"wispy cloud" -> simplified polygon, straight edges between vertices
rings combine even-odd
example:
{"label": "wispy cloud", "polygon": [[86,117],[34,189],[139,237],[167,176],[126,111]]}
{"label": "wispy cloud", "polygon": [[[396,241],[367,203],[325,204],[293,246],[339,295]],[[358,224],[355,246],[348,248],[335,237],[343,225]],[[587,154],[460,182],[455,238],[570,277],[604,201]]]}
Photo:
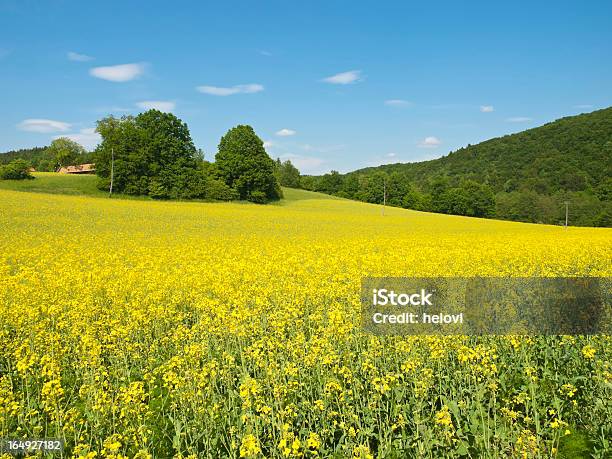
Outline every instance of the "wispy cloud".
{"label": "wispy cloud", "polygon": [[69,130],[72,124],[64,122],[55,120],[43,119],[25,119],[16,126],[21,130],[31,132],[46,133],[61,132],[65,132]]}
{"label": "wispy cloud", "polygon": [[296,135],[296,131],[291,129],[284,128],[274,133],[278,136],[284,137]]}
{"label": "wispy cloud", "polygon": [[428,136],[418,143],[418,146],[422,148],[434,148],[440,145],[442,143],[441,142],[437,137],[433,136]]}
{"label": "wispy cloud", "polygon": [[227,87],[209,86],[205,85],[196,87],[196,90],[202,93],[210,95],[221,96],[227,96],[237,94],[248,94],[260,92],[264,90],[264,86],[260,84],[251,83],[253,84],[244,84]]}
{"label": "wispy cloud", "polygon": [[131,63],[129,64],[123,64],[111,66],[93,67],[89,73],[94,77],[114,82],[125,82],[130,81],[139,77],[145,72],[145,63]]}
{"label": "wispy cloud", "polygon": [[384,103],[386,106],[399,107],[405,107],[411,105],[411,102],[401,99],[388,99],[390,100],[385,100]]}
{"label": "wispy cloud", "polygon": [[95,131],[95,128],[86,128],[81,130],[77,133],[72,133],[63,135],[59,135],[54,137],[56,139],[62,137],[66,137],[80,144],[86,149],[90,151],[94,149],[99,144],[101,140],[101,136]]}
{"label": "wispy cloud", "polygon": [[491,105],[481,105],[480,107],[480,111],[484,113],[487,113],[494,112],[494,107]]}
{"label": "wispy cloud", "polygon": [[269,149],[273,147],[275,144],[274,142],[270,140],[267,140],[263,142],[263,145],[265,149]]}
{"label": "wispy cloud", "polygon": [[391,152],[386,154],[373,157],[364,162],[365,167],[373,167],[386,164],[391,164],[400,162],[399,156],[396,152]]}
{"label": "wispy cloud", "polygon": [[85,62],[95,59],[91,56],[71,51],[67,53],[67,58],[72,61]]}
{"label": "wispy cloud", "polygon": [[141,101],[136,103],[139,108],[147,110],[154,109],[164,112],[172,112],[175,108],[177,104],[173,101],[149,100],[145,101]]}
{"label": "wispy cloud", "polygon": [[323,172],[322,167],[326,162],[324,159],[316,157],[311,156],[307,156],[292,154],[287,154],[279,156],[281,160],[290,160],[293,165],[303,174],[317,174]]}
{"label": "wispy cloud", "polygon": [[261,55],[268,57],[269,57],[273,55],[270,51],[264,50],[257,50],[257,52]]}
{"label": "wispy cloud", "polygon": [[518,123],[527,122],[532,121],[532,118],[528,117],[511,117],[506,119],[507,122]]}
{"label": "wispy cloud", "polygon": [[574,108],[581,109],[590,109],[594,108],[594,105],[592,104],[578,104],[580,105],[575,105]]}
{"label": "wispy cloud", "polygon": [[124,113],[133,112],[137,110],[134,108],[125,107],[119,106],[102,106],[95,108],[93,111],[98,114],[99,113],[106,114],[111,113]]}
{"label": "wispy cloud", "polygon": [[340,84],[344,85],[353,83],[361,80],[361,70],[352,70],[350,71],[344,72],[333,75],[325,78],[321,81],[328,83],[335,84]]}
{"label": "wispy cloud", "polygon": [[346,149],[346,144],[324,145],[313,145],[306,143],[304,144],[298,143],[293,145],[304,151],[311,152],[315,152],[323,154],[327,154],[336,152],[341,151]]}

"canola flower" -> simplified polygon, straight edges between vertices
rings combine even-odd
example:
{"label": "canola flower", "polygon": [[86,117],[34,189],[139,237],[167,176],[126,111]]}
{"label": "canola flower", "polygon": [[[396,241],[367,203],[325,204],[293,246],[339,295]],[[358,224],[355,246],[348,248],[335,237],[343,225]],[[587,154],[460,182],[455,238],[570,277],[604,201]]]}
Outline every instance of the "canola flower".
{"label": "canola flower", "polygon": [[288,190],[288,200],[278,205],[124,201],[0,191],[0,438],[64,438],[67,457],[98,458],[302,457],[554,457],[576,430],[589,437],[599,458],[609,454],[612,347],[609,336],[553,337],[372,336],[361,330],[359,292],[362,276],[609,276],[612,272],[612,230],[542,226],[388,209],[383,218],[379,207]]}

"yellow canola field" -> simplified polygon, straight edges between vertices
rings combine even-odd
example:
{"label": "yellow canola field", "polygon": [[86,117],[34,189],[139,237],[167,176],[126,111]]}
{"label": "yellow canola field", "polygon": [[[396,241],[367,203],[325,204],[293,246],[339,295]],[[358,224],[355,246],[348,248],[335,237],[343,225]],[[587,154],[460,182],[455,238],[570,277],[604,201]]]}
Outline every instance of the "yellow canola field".
{"label": "yellow canola field", "polygon": [[612,230],[545,226],[431,214],[388,208],[382,217],[381,207],[322,196],[314,193],[286,190],[288,199],[277,205],[160,202],[49,195],[0,190],[0,438],[64,438],[67,457],[97,458],[146,457],[551,457],[584,445],[596,457],[606,457],[611,447],[612,344],[609,337],[376,337],[360,330],[359,288],[362,276],[611,276]]}

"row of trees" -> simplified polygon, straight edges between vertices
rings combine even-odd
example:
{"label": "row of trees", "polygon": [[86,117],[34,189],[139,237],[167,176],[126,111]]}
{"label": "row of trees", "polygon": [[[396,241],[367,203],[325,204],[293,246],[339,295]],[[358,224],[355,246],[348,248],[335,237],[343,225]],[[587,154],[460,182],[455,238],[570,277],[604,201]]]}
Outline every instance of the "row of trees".
{"label": "row of trees", "polygon": [[472,180],[464,180],[457,186],[449,186],[447,180],[440,178],[432,183],[430,192],[426,193],[419,189],[400,173],[387,174],[383,172],[378,172],[368,175],[362,175],[354,173],[343,175],[336,171],[318,177],[312,176],[301,177],[300,183],[303,188],[351,199],[380,204],[385,200],[388,205],[419,210],[479,217],[492,217],[495,212],[495,197],[490,187],[478,183]]}
{"label": "row of trees", "polygon": [[371,203],[382,204],[386,193],[386,201],[388,205],[431,212],[539,223],[558,224],[565,221],[565,201],[570,204],[570,224],[581,226],[612,226],[612,181],[603,181],[595,190],[583,191],[560,190],[552,194],[537,193],[527,182],[512,190],[495,192],[491,185],[466,178],[458,181],[443,175],[431,177],[427,182],[418,185],[400,172],[387,173],[383,171],[377,170],[366,173],[355,172],[343,175],[335,171],[321,176],[302,176],[299,180],[300,186],[310,190]]}
{"label": "row of trees", "polygon": [[97,122],[97,130],[103,139],[94,153],[100,189],[109,189],[111,185],[115,192],[133,195],[148,195],[156,199],[195,199],[228,200],[238,199],[261,203],[280,199],[282,194],[274,161],[266,153],[262,141],[250,126],[240,125],[229,130],[221,139],[214,164],[205,160],[202,151],[195,148],[187,125],[174,115],[156,110],[150,110],[135,116],[126,116],[119,119],[111,116]]}

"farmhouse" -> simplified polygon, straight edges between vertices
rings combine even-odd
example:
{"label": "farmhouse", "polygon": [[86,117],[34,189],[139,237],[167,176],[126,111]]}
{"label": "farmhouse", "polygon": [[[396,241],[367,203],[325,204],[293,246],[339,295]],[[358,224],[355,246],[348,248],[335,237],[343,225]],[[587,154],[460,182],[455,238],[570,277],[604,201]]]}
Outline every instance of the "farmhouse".
{"label": "farmhouse", "polygon": [[64,174],[95,174],[95,164],[91,163],[86,163],[88,164],[84,164],[69,166],[62,167],[56,172]]}

